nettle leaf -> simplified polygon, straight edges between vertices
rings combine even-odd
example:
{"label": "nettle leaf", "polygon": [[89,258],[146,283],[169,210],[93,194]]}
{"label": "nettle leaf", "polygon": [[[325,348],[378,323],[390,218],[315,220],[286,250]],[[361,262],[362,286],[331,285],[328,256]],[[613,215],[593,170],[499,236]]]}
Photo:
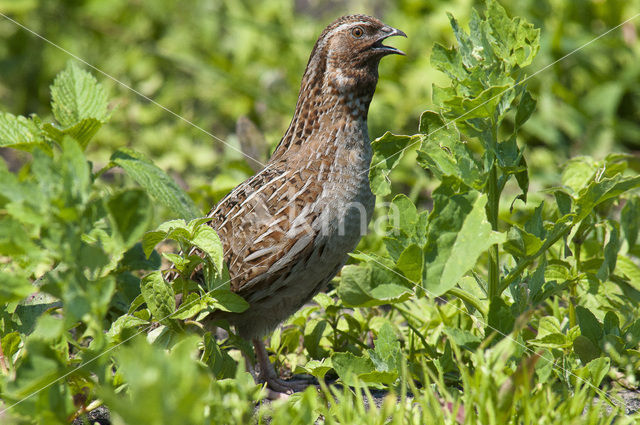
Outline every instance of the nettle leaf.
{"label": "nettle leaf", "polygon": [[595,207],[608,200],[614,198],[627,191],[640,187],[640,176],[630,177],[624,177],[619,174],[613,177],[591,182],[588,186],[579,192],[576,202],[576,215],[573,222],[578,223],[588,216]]}
{"label": "nettle leaf", "polygon": [[249,304],[240,296],[234,293],[229,290],[223,289],[214,290],[209,293],[210,298],[214,300],[213,305],[221,310],[226,311],[237,313],[241,313],[249,308]]}
{"label": "nettle leaf", "polygon": [[338,295],[347,306],[358,306],[365,307],[402,302],[408,300],[413,291],[406,286],[410,283],[398,273],[394,271],[392,267],[368,255],[370,262],[358,265],[346,265],[341,272],[341,280],[338,289]]}
{"label": "nettle leaf", "polygon": [[4,112],[0,112],[0,147],[9,147],[17,149],[30,150],[35,146],[43,145],[44,141],[41,135],[41,131],[33,121],[22,116],[15,116],[9,113]]}
{"label": "nettle leaf", "polygon": [[467,185],[479,189],[482,185],[485,178],[467,145],[461,141],[459,132],[453,123],[445,124],[442,118],[438,113],[431,111],[424,111],[420,119],[420,132],[424,134],[418,153],[418,162],[422,167],[431,170],[440,181],[445,176],[449,175],[457,177]]}
{"label": "nettle leaf", "polygon": [[381,196],[388,195],[391,191],[391,185],[389,177],[390,173],[403,157],[405,150],[416,144],[416,136],[405,136],[395,135],[387,131],[385,134],[372,142],[373,156],[369,176],[370,184],[372,192],[376,195]]}
{"label": "nettle leaf", "polygon": [[142,278],[141,283],[141,293],[155,320],[160,321],[163,323],[168,323],[168,318],[175,310],[175,294],[171,285],[164,280],[160,271],[155,271]]}
{"label": "nettle leaf", "polygon": [[190,240],[193,245],[196,246],[210,257],[218,271],[223,270],[223,251],[222,244],[217,234],[213,228],[206,224],[200,224],[195,230]]}
{"label": "nettle leaf", "polygon": [[107,202],[107,206],[114,228],[117,232],[118,236],[126,247],[131,246],[140,239],[147,228],[152,216],[152,210],[149,199],[144,191],[137,189],[130,189],[112,195]]}
{"label": "nettle leaf", "polygon": [[89,199],[92,183],[90,166],[78,142],[67,135],[62,141],[62,155],[60,163],[61,167],[61,172],[66,196],[71,198],[72,202],[79,202],[84,203]]}
{"label": "nettle leaf", "polygon": [[105,88],[89,73],[81,69],[71,61],[63,72],[58,74],[51,87],[52,109],[55,118],[61,124],[62,129],[50,124],[46,124],[42,127],[49,137],[59,142],[66,136],[70,136],[77,140],[83,149],[87,146],[88,142],[109,118],[110,114],[108,110],[108,97]]}
{"label": "nettle leaf", "polygon": [[445,327],[444,330],[445,334],[451,339],[452,339],[455,345],[463,348],[472,352],[475,352],[478,347],[482,342],[481,338],[475,335],[468,330],[450,327]]}
{"label": "nettle leaf", "polygon": [[177,185],[175,181],[149,160],[141,154],[128,149],[123,148],[115,152],[111,157],[111,161],[122,168],[139,184],[147,191],[152,198],[160,203],[182,218],[187,219],[192,219],[201,215],[191,198],[186,194],[184,190]]}
{"label": "nettle leaf", "polygon": [[51,88],[52,104],[52,111],[57,121],[66,128],[72,126],[87,118],[93,118],[102,122],[109,118],[107,93],[103,86],[89,73],[81,69],[74,62],[69,62],[66,69],[57,75]]}
{"label": "nettle leaf", "polygon": [[480,255],[486,251],[493,244],[505,242],[506,238],[503,233],[494,232],[486,218],[485,206],[487,202],[487,196],[474,191],[450,196],[436,191],[434,193],[434,207],[430,217],[424,270],[426,275],[424,281],[426,290],[433,296],[440,296],[455,286],[464,275],[474,267]]}

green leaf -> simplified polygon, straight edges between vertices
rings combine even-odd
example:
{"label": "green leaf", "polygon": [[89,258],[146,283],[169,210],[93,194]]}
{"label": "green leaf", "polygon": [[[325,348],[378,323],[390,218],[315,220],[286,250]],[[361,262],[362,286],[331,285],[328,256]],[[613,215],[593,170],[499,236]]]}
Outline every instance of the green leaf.
{"label": "green leaf", "polygon": [[249,308],[248,302],[243,299],[240,295],[234,293],[229,290],[225,289],[218,289],[210,292],[209,295],[214,301],[213,305],[221,310],[226,311],[237,313],[241,313]]}
{"label": "green leaf", "polygon": [[0,147],[9,147],[19,149],[31,150],[35,146],[45,143],[41,136],[41,132],[34,122],[22,116],[15,116],[9,113],[4,112],[0,112]]}
{"label": "green leaf", "polygon": [[522,96],[518,105],[516,114],[515,123],[517,128],[521,127],[530,117],[535,110],[537,102],[531,95],[528,91],[525,91]]}
{"label": "green leaf", "polygon": [[395,135],[388,132],[372,142],[373,156],[369,173],[369,177],[371,189],[375,195],[382,196],[389,194],[391,190],[389,175],[392,170],[399,162],[407,148],[411,147],[416,137]]}
{"label": "green leaf", "polygon": [[462,142],[458,131],[453,123],[445,124],[442,118],[438,113],[430,111],[424,111],[420,119],[420,130],[424,135],[418,153],[418,162],[422,167],[430,170],[438,179],[442,180],[443,176],[455,176],[469,186],[480,189],[485,178],[481,172],[467,144]]}
{"label": "green leaf", "polygon": [[310,360],[303,366],[298,365],[294,373],[298,374],[305,373],[309,374],[319,379],[323,379],[327,372],[333,369],[331,358],[325,358],[320,361],[316,360]]}
{"label": "green leaf", "polygon": [[81,69],[73,62],[69,62],[66,69],[57,75],[51,88],[52,104],[52,111],[57,121],[63,126],[68,128],[77,124],[87,118],[92,118],[100,122],[104,122],[109,118],[108,108],[108,97],[105,89],[91,74]]}
{"label": "green leaf", "polygon": [[606,357],[600,357],[602,358],[595,359],[591,361],[586,365],[586,369],[588,370],[591,382],[595,387],[599,386],[604,378],[607,374],[610,368],[610,358]]}
{"label": "green leaf", "polygon": [[128,149],[123,148],[115,152],[111,157],[111,161],[121,167],[139,184],[148,192],[151,197],[169,209],[183,219],[191,219],[201,215],[197,208],[189,196],[164,172],[141,154]]}
{"label": "green leaf", "polygon": [[119,317],[112,323],[107,335],[111,343],[118,343],[125,339],[123,336],[123,332],[129,329],[136,328],[143,325],[148,325],[149,322],[135,316],[129,315],[124,315]]}
{"label": "green leaf", "polygon": [[561,179],[563,185],[571,189],[574,193],[578,193],[583,188],[590,182],[597,168],[593,159],[589,157],[582,156],[571,159],[565,163]]}
{"label": "green leaf", "polygon": [[338,294],[346,306],[360,306],[365,307],[402,302],[407,300],[411,296],[412,292],[406,285],[409,283],[398,273],[393,271],[389,266],[366,255],[371,262],[359,265],[348,265],[342,268],[340,284],[338,288]]}
{"label": "green leaf", "polygon": [[423,271],[423,251],[417,244],[412,244],[403,250],[398,259],[396,265],[399,270],[412,282],[421,282]]}
{"label": "green leaf", "polygon": [[27,278],[13,273],[9,273],[5,271],[0,271],[0,304],[6,304],[12,302],[19,301],[23,299],[31,293],[36,291],[36,289]]}
{"label": "green leaf", "polygon": [[582,335],[577,336],[573,342],[573,347],[574,351],[578,356],[583,364],[587,364],[591,361],[599,357],[601,352],[598,346],[593,343],[590,339]]}
{"label": "green leaf", "polygon": [[515,319],[513,316],[509,307],[500,297],[494,297],[491,301],[488,316],[488,322],[485,334],[488,335],[492,332],[497,331],[499,335],[499,339],[509,334],[514,329]]}
{"label": "green leaf", "polygon": [[[462,81],[467,78],[468,75],[463,66],[461,57],[457,50],[452,48],[448,49],[437,43],[433,47],[430,60],[433,67],[445,73],[452,79],[458,81]],[[426,132],[422,131],[420,132],[424,133]]]}
{"label": "green leaf", "polygon": [[43,129],[48,137],[58,142],[62,141],[65,136],[69,136],[77,140],[82,148],[85,149],[91,139],[102,126],[102,122],[94,118],[86,118],[76,124],[63,129],[58,128],[52,124],[48,123],[43,125]]}
{"label": "green leaf", "polygon": [[402,354],[400,344],[394,331],[393,328],[388,321],[385,321],[378,333],[377,339],[374,342],[374,350],[368,350],[369,355],[377,371],[382,372],[394,372],[397,374],[401,367],[401,362]]}
{"label": "green leaf", "polygon": [[474,353],[482,341],[481,338],[475,335],[468,330],[450,327],[445,327],[444,331],[448,337],[452,339],[455,345],[463,348]]}
{"label": "green leaf", "polygon": [[155,320],[164,324],[168,322],[168,318],[175,310],[175,294],[170,284],[164,280],[160,271],[156,271],[144,276],[141,281],[141,293]]}
{"label": "green leaf", "polygon": [[616,267],[617,256],[621,246],[619,230],[619,224],[609,219],[607,227],[609,231],[609,240],[604,249],[604,260],[596,275],[599,280],[603,282],[607,280]]}
{"label": "green leaf", "polygon": [[627,200],[621,212],[620,222],[625,238],[629,244],[629,249],[633,249],[636,243],[640,229],[640,197],[635,196]]}
{"label": "green leaf", "polygon": [[107,206],[114,228],[125,247],[132,246],[143,234],[147,228],[152,217],[152,210],[149,199],[144,191],[137,189],[130,189],[112,195],[107,202]]}
{"label": "green leaf", "polygon": [[223,268],[223,251],[222,244],[217,234],[213,228],[204,222],[196,228],[193,236],[190,240],[191,243],[196,246],[210,257],[214,264],[218,272],[221,272]]}
{"label": "green leaf", "polygon": [[581,335],[587,338],[597,347],[599,347],[599,343],[603,336],[603,327],[592,312],[581,306],[577,306],[576,311],[579,327],[580,327]]}
{"label": "green leaf", "polygon": [[505,234],[494,232],[486,218],[485,206],[487,202],[486,195],[473,192],[449,196],[436,190],[434,194],[434,206],[430,219],[424,269],[426,276],[424,281],[426,290],[433,296],[440,296],[456,285],[465,274],[474,267],[480,255],[486,251],[493,244],[506,242]]}
{"label": "green leaf", "polygon": [[584,189],[580,191],[579,196],[576,202],[576,207],[577,213],[573,221],[575,223],[579,222],[589,215],[596,206],[610,199],[614,198],[627,191],[640,187],[640,176],[630,177],[624,177],[619,174],[611,178],[605,178],[599,181],[593,181]]}

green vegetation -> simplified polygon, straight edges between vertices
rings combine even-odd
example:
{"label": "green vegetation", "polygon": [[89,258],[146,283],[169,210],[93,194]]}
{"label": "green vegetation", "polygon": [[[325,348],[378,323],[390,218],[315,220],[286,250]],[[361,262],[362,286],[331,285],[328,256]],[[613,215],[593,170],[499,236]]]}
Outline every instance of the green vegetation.
{"label": "green vegetation", "polygon": [[[580,3],[562,0],[486,3],[470,8],[468,1],[400,2],[396,6],[369,11],[408,33],[407,59],[384,63],[370,118],[374,152],[370,181],[379,201],[373,228],[327,291],[299,311],[271,336],[268,347],[280,373],[305,373],[317,377],[322,384],[277,402],[255,405],[265,394],[244,369],[241,352],[251,353],[248,344],[232,334],[220,341],[197,322],[213,310],[244,311],[246,302],[230,291],[219,238],[199,217],[222,195],[253,172],[241,154],[209,138],[203,129],[241,149],[233,128],[238,115],[250,115],[274,145],[288,123],[310,45],[330,17],[314,18],[314,2],[297,9],[284,1],[195,3],[189,9],[167,1],[141,2],[136,10],[128,1],[56,3],[23,0],[0,4],[0,10],[169,109],[161,109],[82,64],[0,16],[0,31],[7,40],[0,48],[0,148],[0,304],[0,420],[4,423],[66,423],[103,403],[110,408],[113,423],[191,424],[212,423],[450,423],[509,423],[626,424],[639,418],[626,412],[618,390],[638,387],[640,363],[640,162],[634,152],[640,145],[640,48],[634,20],[571,55],[564,56],[640,11],[638,1]],[[203,264],[203,283],[181,278],[167,284],[159,270],[171,262],[183,275]],[[204,258],[175,254],[195,245],[208,255]],[[195,128],[176,118],[170,110],[195,123]],[[372,397],[387,394],[377,408]],[[183,303],[176,309],[175,294],[182,294]]]}

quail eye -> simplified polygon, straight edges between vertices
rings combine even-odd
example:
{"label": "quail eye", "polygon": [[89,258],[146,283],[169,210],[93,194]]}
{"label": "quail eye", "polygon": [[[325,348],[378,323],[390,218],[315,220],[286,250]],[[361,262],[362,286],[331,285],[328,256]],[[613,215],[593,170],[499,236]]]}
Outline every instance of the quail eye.
{"label": "quail eye", "polygon": [[352,29],[352,35],[356,38],[360,38],[363,36],[364,32],[364,31],[361,26],[360,28],[359,26]]}

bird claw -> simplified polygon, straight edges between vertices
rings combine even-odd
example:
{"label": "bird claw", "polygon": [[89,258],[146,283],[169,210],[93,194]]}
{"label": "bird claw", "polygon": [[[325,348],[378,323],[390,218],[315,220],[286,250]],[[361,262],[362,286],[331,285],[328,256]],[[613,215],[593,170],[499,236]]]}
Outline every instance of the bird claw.
{"label": "bird claw", "polygon": [[267,390],[268,391],[267,398],[272,399],[288,398],[292,393],[304,391],[309,386],[313,383],[301,380],[284,380],[276,376],[272,376],[269,373],[269,376],[259,376],[258,381],[266,384]]}

